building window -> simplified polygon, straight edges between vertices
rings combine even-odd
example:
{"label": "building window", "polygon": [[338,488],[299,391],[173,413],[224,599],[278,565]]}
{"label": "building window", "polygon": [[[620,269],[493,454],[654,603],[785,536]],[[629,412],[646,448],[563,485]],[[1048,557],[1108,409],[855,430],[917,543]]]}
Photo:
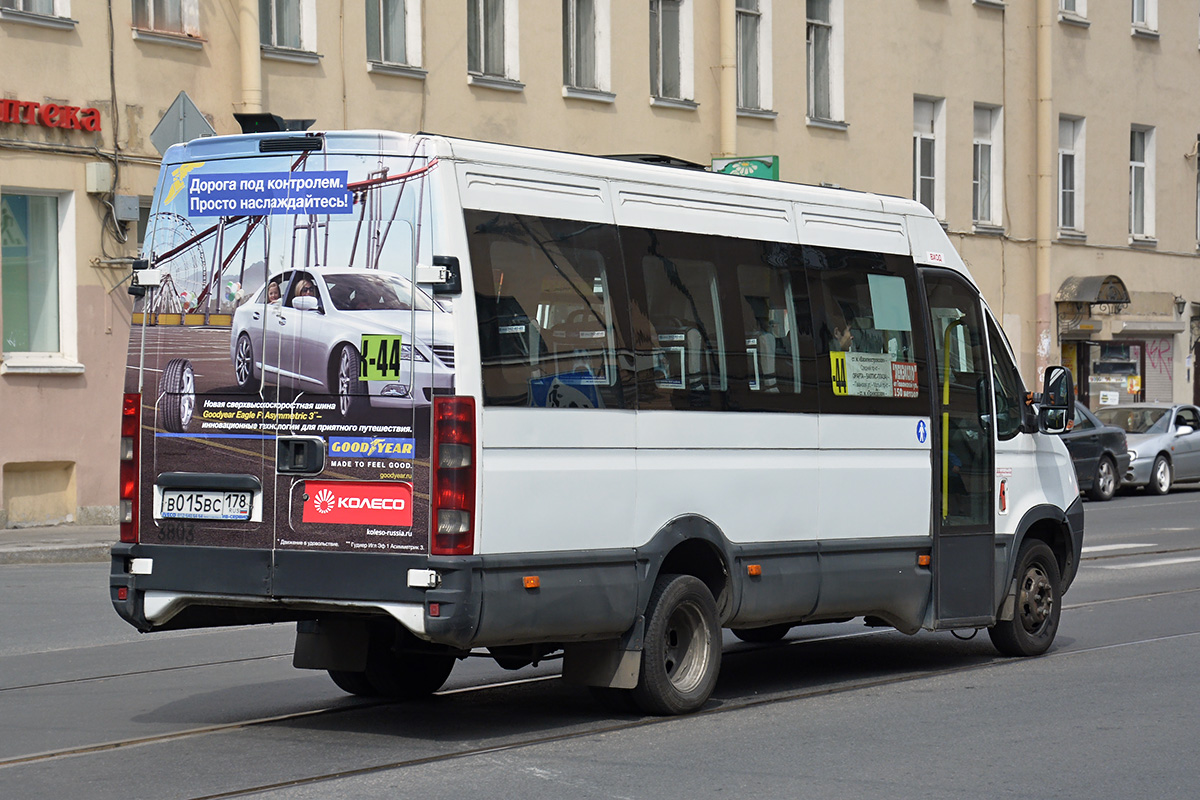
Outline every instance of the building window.
{"label": "building window", "polygon": [[1130,208],[1129,229],[1131,237],[1138,239],[1154,238],[1154,128],[1133,127],[1130,133]]}
{"label": "building window", "polygon": [[607,91],[609,83],[609,59],[608,0],[563,0],[563,81],[565,86],[574,88]]}
{"label": "building window", "polygon": [[809,120],[841,120],[843,116],[842,75],[842,57],[843,5],[842,0],[807,0],[807,70],[808,114]]}
{"label": "building window", "polygon": [[738,105],[740,109],[757,110],[769,109],[771,104],[771,74],[770,70],[771,50],[771,0],[736,0],[736,17],[738,92]]}
{"label": "building window", "polygon": [[1134,27],[1152,31],[1157,30],[1157,0],[1131,0],[1131,20]]}
{"label": "building window", "polygon": [[943,118],[944,100],[916,98],[914,102],[913,163],[913,198],[924,205],[940,219],[944,219],[944,188],[939,176],[944,172],[945,157],[944,152]]}
{"label": "building window", "polygon": [[75,363],[75,284],[73,238],[64,236],[64,231],[74,231],[73,206],[69,195],[38,194],[3,191],[0,195],[0,282],[3,287],[2,301],[3,371],[17,371],[23,366],[32,366],[43,372],[47,367],[80,366]]}
{"label": "building window", "polygon": [[517,79],[517,3],[503,0],[468,0],[468,70],[471,75],[513,81]]}
{"label": "building window", "polygon": [[133,0],[133,25],[136,29],[164,33],[195,36],[199,33],[198,10],[198,0]]}
{"label": "building window", "polygon": [[691,100],[693,93],[693,0],[650,0],[650,67],[651,93],[653,97],[683,100]]}
{"label": "building window", "polygon": [[975,106],[974,113],[973,173],[973,221],[978,224],[999,226],[1002,222],[998,213],[1002,205],[1002,156],[1003,152],[1002,139],[1001,109],[993,107]]}
{"label": "building window", "polygon": [[366,0],[367,55],[369,61],[390,64],[419,66],[421,62],[421,24],[420,15],[421,3],[410,0]]}
{"label": "building window", "polygon": [[260,41],[263,46],[296,50],[315,51],[315,0],[259,0]]}
{"label": "building window", "polygon": [[1079,17],[1086,17],[1087,9],[1087,0],[1059,0],[1059,7],[1060,11]]}
{"label": "building window", "polygon": [[1060,230],[1080,232],[1084,229],[1083,212],[1084,161],[1083,157],[1084,143],[1084,119],[1060,117],[1059,124],[1059,226]]}
{"label": "building window", "polygon": [[16,10],[38,15],[64,17],[69,16],[70,11],[69,0],[0,0],[0,8]]}

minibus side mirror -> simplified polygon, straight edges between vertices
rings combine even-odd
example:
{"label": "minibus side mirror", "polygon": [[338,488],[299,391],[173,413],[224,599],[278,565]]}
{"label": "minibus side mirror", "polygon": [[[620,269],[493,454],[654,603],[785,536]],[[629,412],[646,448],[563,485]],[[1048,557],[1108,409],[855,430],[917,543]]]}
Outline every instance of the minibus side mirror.
{"label": "minibus side mirror", "polygon": [[1064,433],[1072,427],[1074,419],[1074,406],[1075,400],[1071,372],[1062,366],[1051,366],[1045,371],[1043,388],[1038,416],[1038,428],[1042,433],[1057,434]]}

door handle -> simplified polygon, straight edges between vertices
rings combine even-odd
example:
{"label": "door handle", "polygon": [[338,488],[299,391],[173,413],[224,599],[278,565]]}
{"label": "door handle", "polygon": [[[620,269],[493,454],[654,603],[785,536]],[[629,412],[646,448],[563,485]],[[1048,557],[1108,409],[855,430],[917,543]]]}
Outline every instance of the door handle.
{"label": "door handle", "polygon": [[282,474],[315,475],[323,472],[325,456],[325,444],[323,439],[319,437],[279,436],[277,440],[276,461],[276,472]]}

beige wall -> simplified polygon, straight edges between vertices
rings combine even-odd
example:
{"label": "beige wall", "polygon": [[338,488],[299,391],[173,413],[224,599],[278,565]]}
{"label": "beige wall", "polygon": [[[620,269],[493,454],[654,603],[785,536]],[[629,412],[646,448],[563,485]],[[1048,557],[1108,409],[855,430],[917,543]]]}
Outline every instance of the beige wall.
{"label": "beige wall", "polygon": [[[783,179],[908,196],[912,185],[912,102],[915,95],[946,98],[945,226],[1019,350],[1022,370],[1031,379],[1035,361],[1036,111],[1036,1],[1010,2],[1003,8],[960,0],[846,0],[843,75],[846,130],[806,125],[804,2],[773,0],[773,119],[738,118],[737,153],[780,155]],[[151,195],[158,156],[148,136],[179,92],[186,91],[220,134],[237,132],[233,114],[242,104],[238,0],[199,0],[200,48],[134,39],[128,0],[113,0],[113,87],[110,83],[107,3],[73,0],[71,14],[78,24],[64,31],[0,20],[1,97],[99,107],[104,115],[100,134],[0,124],[0,185],[74,193],[79,360],[86,366],[83,375],[0,375],[0,463],[8,476],[32,463],[74,464],[75,517],[100,518],[115,508],[118,412],[130,306],[123,287],[110,291],[129,271],[123,263],[104,265],[98,260],[134,254],[102,231],[103,205],[84,191],[84,166],[114,152],[114,133],[122,158],[118,193]],[[261,59],[263,108],[286,118],[316,118],[315,128],[371,127],[417,130],[588,153],[660,152],[703,163],[720,151],[719,14],[716,0],[694,1],[694,110],[656,107],[649,103],[646,1],[612,0],[612,104],[562,97],[561,0],[520,0],[520,93],[468,85],[465,2],[423,0],[423,79],[367,71],[364,4],[358,0],[318,0],[316,63]],[[1056,242],[1051,250],[1052,293],[1068,275],[1117,274],[1132,291],[1166,293],[1200,301],[1196,254],[1196,158],[1188,158],[1200,129],[1200,108],[1189,100],[1200,73],[1196,8],[1159,0],[1159,39],[1131,37],[1127,4],[1092,1],[1087,28],[1056,22],[1053,31],[1053,113],[1086,116],[1086,242]],[[1004,231],[976,234],[971,219],[972,113],[975,102],[1001,106],[1004,114]],[[1156,243],[1134,248],[1128,242],[1128,137],[1131,123],[1156,127]],[[1187,332],[1175,336],[1175,397],[1191,398]],[[27,492],[0,476],[1,498]],[[64,148],[31,151],[26,142]]]}

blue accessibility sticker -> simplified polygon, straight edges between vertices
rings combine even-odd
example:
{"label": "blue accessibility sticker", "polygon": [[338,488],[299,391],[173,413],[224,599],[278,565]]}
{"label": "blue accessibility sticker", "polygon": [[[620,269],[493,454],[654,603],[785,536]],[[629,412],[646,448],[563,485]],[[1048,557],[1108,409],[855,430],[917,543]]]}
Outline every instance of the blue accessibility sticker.
{"label": "blue accessibility sticker", "polygon": [[925,420],[918,420],[916,431],[917,438],[919,443],[924,444],[928,437],[928,427]]}

